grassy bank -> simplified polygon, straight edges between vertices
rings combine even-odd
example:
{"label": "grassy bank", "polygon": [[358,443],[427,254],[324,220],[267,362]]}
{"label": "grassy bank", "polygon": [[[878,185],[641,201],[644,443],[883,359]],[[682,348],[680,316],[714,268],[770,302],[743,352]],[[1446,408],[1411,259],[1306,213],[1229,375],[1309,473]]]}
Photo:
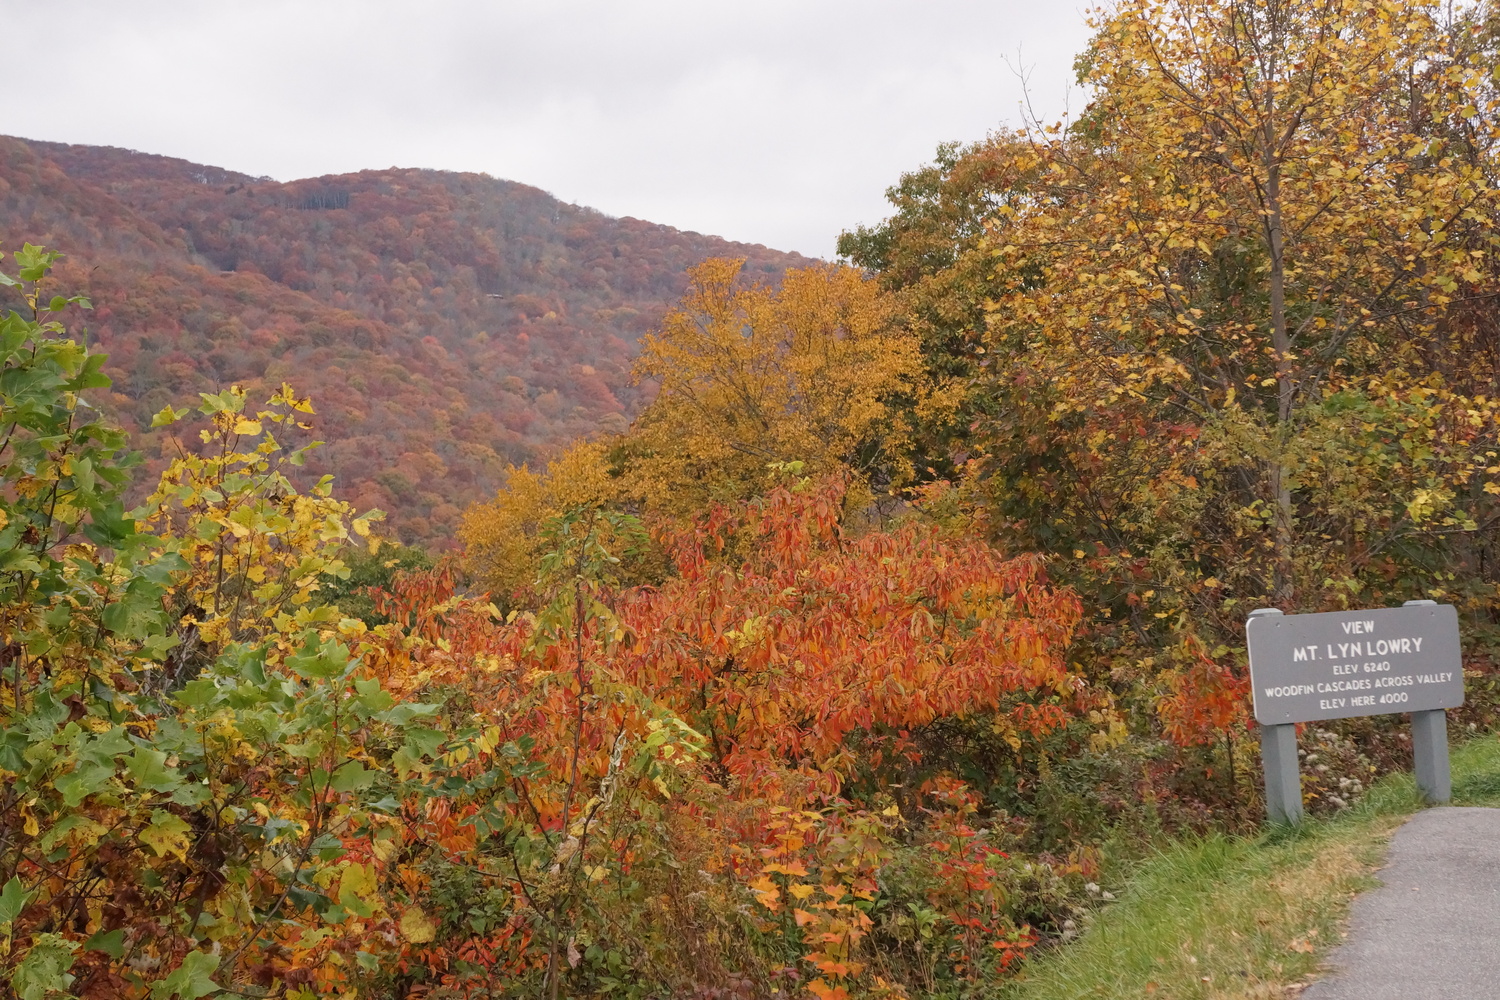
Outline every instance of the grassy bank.
{"label": "grassy bank", "polygon": [[[1024,977],[1005,990],[1006,1000],[1141,1000],[1265,1000],[1295,995],[1315,972],[1328,949],[1337,942],[1352,896],[1377,884],[1374,874],[1389,835],[1422,804],[1409,774],[1380,781],[1361,802],[1332,819],[1308,821],[1296,832],[1268,834],[1254,839],[1219,837],[1175,845],[1143,863],[1132,874],[1118,901],[1099,913],[1077,942],[1031,963]],[[1474,739],[1453,752],[1454,805],[1500,805],[1500,738]]]}

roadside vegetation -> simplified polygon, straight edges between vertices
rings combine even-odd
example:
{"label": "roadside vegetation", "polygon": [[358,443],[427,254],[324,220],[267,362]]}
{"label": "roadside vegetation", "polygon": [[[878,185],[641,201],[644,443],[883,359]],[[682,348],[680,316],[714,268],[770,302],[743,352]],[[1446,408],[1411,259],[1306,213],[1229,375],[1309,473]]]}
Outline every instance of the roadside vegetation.
{"label": "roadside vegetation", "polygon": [[893,217],[841,240],[844,257],[761,285],[739,260],[699,265],[682,300],[642,342],[635,374],[658,390],[632,426],[603,425],[540,468],[511,468],[501,490],[463,515],[464,553],[437,559],[382,538],[382,516],[340,499],[338,482],[307,473],[317,407],[292,386],[226,388],[154,408],[155,473],[130,492],[143,463],[94,403],[113,387],[86,336],[90,302],[58,284],[55,252],[25,244],[0,277],[0,629],[0,997],[660,998],[752,1000],[1080,995],[1233,996],[1286,987],[1308,972],[1410,796],[1403,720],[1366,717],[1304,728],[1306,830],[1265,839],[1242,627],[1254,607],[1310,612],[1437,598],[1459,609],[1469,698],[1452,725],[1477,741],[1460,755],[1459,794],[1490,796],[1500,685],[1500,327],[1492,304],[1500,291],[1500,5],[1371,0],[1122,0],[1099,13],[1079,71],[1091,101],[1079,119],[952,147],[892,189]]}
{"label": "roadside vegetation", "polygon": [[[1311,819],[1296,829],[1238,837],[1220,834],[1170,844],[1131,867],[1117,891],[1119,899],[1091,911],[1078,942],[1032,961],[1004,996],[1008,1000],[1200,1000],[1269,1000],[1292,996],[1316,978],[1326,953],[1339,943],[1352,896],[1376,885],[1387,839],[1423,803],[1410,775],[1394,774],[1380,780],[1358,804],[1331,817]],[[1500,807],[1500,739],[1481,736],[1453,748],[1454,805]]]}

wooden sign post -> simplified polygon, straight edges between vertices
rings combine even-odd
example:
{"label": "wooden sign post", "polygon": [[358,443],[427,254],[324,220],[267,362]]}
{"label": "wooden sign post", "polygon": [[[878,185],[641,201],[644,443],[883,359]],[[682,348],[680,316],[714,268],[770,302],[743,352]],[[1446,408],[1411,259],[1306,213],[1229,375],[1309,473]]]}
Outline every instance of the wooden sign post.
{"label": "wooden sign post", "polygon": [[1295,732],[1298,723],[1368,715],[1411,713],[1415,779],[1428,802],[1445,802],[1452,796],[1446,732],[1446,711],[1463,703],[1463,681],[1456,609],[1430,601],[1412,601],[1402,607],[1288,616],[1273,608],[1252,611],[1246,630],[1256,720],[1261,724],[1261,744],[1268,818],[1272,823],[1297,823],[1304,816]]}

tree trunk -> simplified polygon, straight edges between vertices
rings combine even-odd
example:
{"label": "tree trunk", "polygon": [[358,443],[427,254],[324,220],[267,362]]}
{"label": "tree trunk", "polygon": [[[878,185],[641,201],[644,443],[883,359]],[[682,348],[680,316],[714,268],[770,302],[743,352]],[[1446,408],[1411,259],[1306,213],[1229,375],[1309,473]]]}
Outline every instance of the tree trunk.
{"label": "tree trunk", "polygon": [[1270,321],[1277,387],[1277,410],[1267,472],[1267,485],[1273,507],[1272,601],[1281,608],[1289,605],[1294,595],[1292,547],[1293,539],[1293,507],[1289,478],[1283,460],[1290,435],[1296,388],[1293,373],[1292,347],[1286,313],[1286,302],[1283,217],[1280,196],[1280,164],[1277,157],[1274,117],[1268,106],[1264,127],[1265,205],[1265,226],[1269,251]]}

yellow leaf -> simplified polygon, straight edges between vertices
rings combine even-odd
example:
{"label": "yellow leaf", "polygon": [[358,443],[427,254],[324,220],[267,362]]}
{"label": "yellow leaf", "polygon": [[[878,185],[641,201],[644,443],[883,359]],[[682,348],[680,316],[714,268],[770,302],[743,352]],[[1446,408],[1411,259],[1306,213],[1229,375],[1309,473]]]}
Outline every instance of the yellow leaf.
{"label": "yellow leaf", "polygon": [[403,936],[408,942],[419,944],[433,941],[436,933],[436,928],[434,924],[420,908],[414,906],[403,913],[400,922],[400,929]]}
{"label": "yellow leaf", "polygon": [[369,902],[378,899],[378,881],[375,866],[370,864],[351,863],[345,868],[340,877],[339,894],[341,903],[348,899]]}
{"label": "yellow leaf", "polygon": [[152,815],[153,822],[139,834],[139,840],[153,848],[159,858],[165,856],[169,853],[174,854],[181,860],[186,861],[185,852],[188,846],[188,834],[192,831],[186,822],[174,814],[158,808]]}
{"label": "yellow leaf", "polygon": [[748,883],[748,887],[753,891],[759,893],[779,894],[779,888],[765,875],[761,875]]}
{"label": "yellow leaf", "polygon": [[262,429],[261,424],[257,421],[242,418],[236,422],[234,429],[234,433],[240,435],[257,435],[261,433]]}

